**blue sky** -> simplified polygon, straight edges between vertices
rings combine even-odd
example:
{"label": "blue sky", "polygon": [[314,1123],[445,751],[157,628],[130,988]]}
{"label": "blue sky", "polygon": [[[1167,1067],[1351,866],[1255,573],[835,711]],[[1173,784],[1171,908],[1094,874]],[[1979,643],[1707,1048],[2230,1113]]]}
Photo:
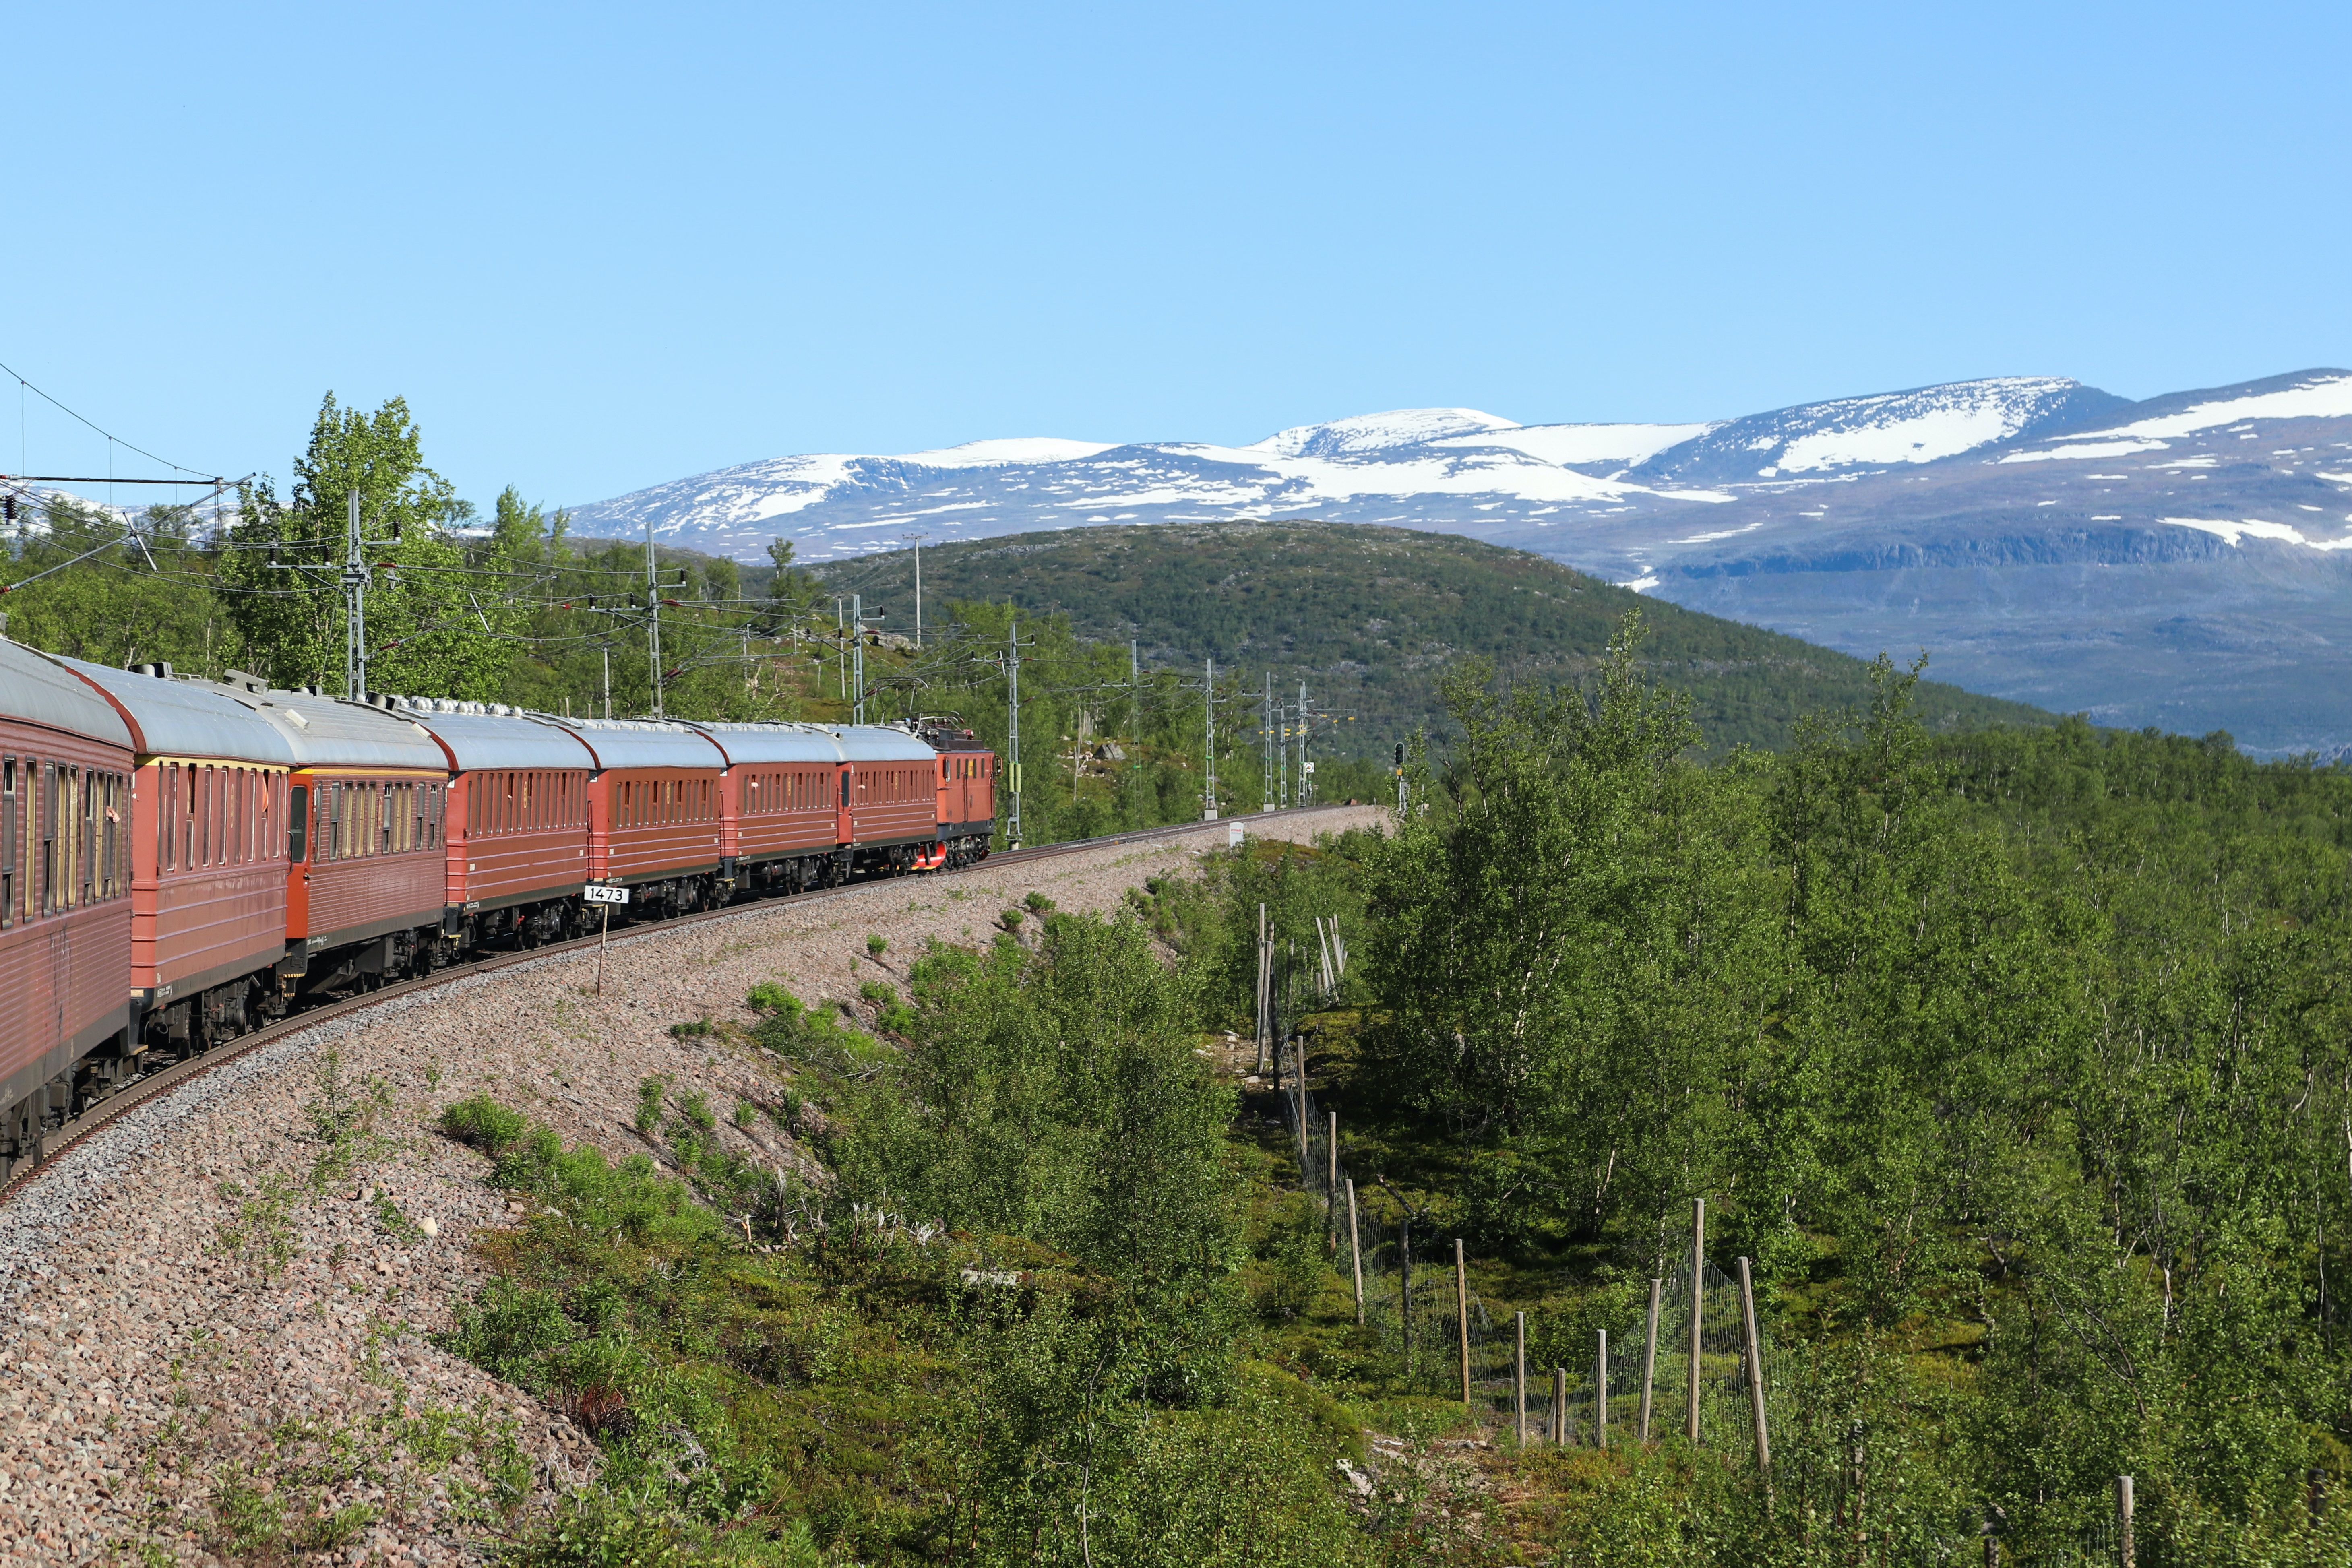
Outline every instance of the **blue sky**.
{"label": "blue sky", "polygon": [[[1250,441],[1283,426],[1398,406],[1463,404],[1530,421],[1721,417],[1809,399],[1996,374],[2067,374],[2134,397],[2352,360],[2349,8],[2341,5],[1220,6],[446,5],[11,6],[1,169],[12,240],[0,253],[0,361],[121,436],[190,467],[286,475],[323,391],[367,405],[404,394],[424,425],[428,458],[478,503],[509,482],[547,502],[586,501],[713,467],[796,451],[905,451],[997,436]],[[99,471],[107,446],[32,401],[21,432],[31,472]]]}

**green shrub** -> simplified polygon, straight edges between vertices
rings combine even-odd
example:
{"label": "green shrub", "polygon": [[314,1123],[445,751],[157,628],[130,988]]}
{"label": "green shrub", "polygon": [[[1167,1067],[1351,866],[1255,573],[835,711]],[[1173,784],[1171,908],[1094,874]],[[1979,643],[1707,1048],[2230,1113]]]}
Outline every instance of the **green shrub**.
{"label": "green shrub", "polygon": [[1000,922],[1005,931],[1016,931],[1025,917],[1025,911],[1018,907],[1004,909],[999,917]]}
{"label": "green shrub", "polygon": [[758,1116],[758,1109],[751,1100],[739,1099],[733,1116],[734,1124],[740,1129],[747,1130],[754,1124]]}
{"label": "green shrub", "polygon": [[660,1125],[666,1085],[659,1077],[648,1077],[640,1082],[640,1101],[634,1119],[635,1127],[642,1134],[649,1138],[655,1135]]}
{"label": "green shrub", "polygon": [[693,1038],[706,1037],[712,1033],[713,1027],[712,1020],[707,1016],[696,1021],[675,1023],[669,1026],[668,1034],[677,1038]]}
{"label": "green shrub", "polygon": [[1041,892],[1032,891],[1025,895],[1024,902],[1028,910],[1042,915],[1055,909],[1055,905],[1053,900]]}
{"label": "green shrub", "polygon": [[445,1135],[494,1156],[503,1153],[521,1137],[528,1124],[526,1117],[484,1095],[478,1094],[444,1108],[439,1125]]}
{"label": "green shrub", "polygon": [[765,1015],[795,1015],[801,1010],[801,1005],[796,997],[774,982],[761,982],[752,986],[747,995],[747,1004],[754,1012]]}
{"label": "green shrub", "polygon": [[878,960],[887,949],[888,945],[887,940],[878,934],[869,933],[866,940],[866,945],[870,956]]}
{"label": "green shrub", "polygon": [[877,1004],[887,1004],[896,1000],[898,995],[896,988],[886,982],[876,980],[869,980],[860,984],[859,994],[865,1000]]}
{"label": "green shrub", "polygon": [[706,1096],[699,1090],[693,1090],[679,1099],[679,1112],[682,1119],[696,1131],[706,1133],[715,1130],[716,1117],[709,1106]]}

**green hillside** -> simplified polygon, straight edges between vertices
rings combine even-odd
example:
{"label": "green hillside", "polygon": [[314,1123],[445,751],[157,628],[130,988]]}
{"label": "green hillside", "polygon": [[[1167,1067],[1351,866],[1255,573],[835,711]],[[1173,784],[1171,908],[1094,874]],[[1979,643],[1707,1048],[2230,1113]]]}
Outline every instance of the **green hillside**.
{"label": "green hillside", "polygon": [[[928,619],[938,622],[948,600],[1005,602],[1028,614],[1064,614],[1081,638],[1137,643],[1145,666],[1197,668],[1210,656],[1259,688],[1266,676],[1294,700],[1302,679],[1319,709],[1357,718],[1338,727],[1331,746],[1355,755],[1378,754],[1415,728],[1445,729],[1436,687],[1447,666],[1474,655],[1492,658],[1507,679],[1556,682],[1586,675],[1626,610],[1640,605],[1652,630],[1643,658],[1654,677],[1693,693],[1708,750],[1784,745],[1799,715],[1868,700],[1863,662],[1800,640],[1644,598],[1537,556],[1450,536],[1384,527],[1301,521],[1077,528],[927,548],[921,563]],[[818,574],[835,592],[857,592],[898,631],[913,626],[912,557],[900,552],[826,565]],[[2042,710],[1927,681],[1919,688],[1921,714],[1940,730],[2048,722]],[[1906,662],[1917,649],[1886,650]]]}

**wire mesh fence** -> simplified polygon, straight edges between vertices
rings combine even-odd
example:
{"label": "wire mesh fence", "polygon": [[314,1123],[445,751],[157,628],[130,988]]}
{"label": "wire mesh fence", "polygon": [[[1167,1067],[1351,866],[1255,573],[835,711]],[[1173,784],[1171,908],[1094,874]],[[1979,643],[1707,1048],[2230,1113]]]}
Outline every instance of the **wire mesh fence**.
{"label": "wire mesh fence", "polygon": [[[1327,1218],[1327,1252],[1354,1289],[1360,1320],[1389,1353],[1406,1388],[1432,1394],[1465,1394],[1473,1416],[1530,1440],[1600,1445],[1680,1432],[1704,1445],[1752,1457],[1757,1436],[1747,1348],[1749,1339],[1738,1281],[1706,1263],[1695,1293],[1687,1266],[1657,1282],[1657,1304],[1633,1334],[1597,1332],[1590,1345],[1565,1347],[1517,1319],[1492,1311],[1457,1272],[1458,1244],[1404,1196],[1381,1184],[1363,1192],[1345,1159],[1333,1118],[1318,1102],[1303,1073],[1303,1041],[1284,1041],[1276,1055],[1286,1125],[1307,1191],[1321,1201]],[[1756,1332],[1769,1433],[1776,1391],[1777,1352],[1759,1324]]]}
{"label": "wire mesh fence", "polygon": [[[1474,1420],[1530,1444],[1606,1447],[1680,1436],[1738,1465],[1771,1469],[1788,1503],[1817,1514],[1826,1530],[1854,1532],[1856,1560],[1886,1564],[1971,1564],[1983,1559],[1984,1522],[1976,1517],[1907,1521],[1898,1530],[1865,1521],[1871,1442],[1859,1422],[1847,1433],[1805,1394],[1822,1370],[1774,1338],[1736,1277],[1704,1260],[1694,1276],[1690,1258],[1651,1284],[1648,1300],[1614,1329],[1574,1331],[1492,1308],[1464,1282],[1457,1241],[1404,1194],[1374,1179],[1366,1188],[1347,1162],[1335,1121],[1306,1082],[1304,1039],[1286,1038],[1272,1050],[1286,1131],[1306,1190],[1322,1203],[1327,1256],[1351,1287],[1360,1321],[1382,1352],[1402,1391],[1465,1399]],[[2115,1497],[2065,1499],[2038,1534],[2033,1562],[2065,1568],[2126,1561]],[[2143,1525],[2133,1539],[2133,1568],[2168,1568],[2189,1562]]]}

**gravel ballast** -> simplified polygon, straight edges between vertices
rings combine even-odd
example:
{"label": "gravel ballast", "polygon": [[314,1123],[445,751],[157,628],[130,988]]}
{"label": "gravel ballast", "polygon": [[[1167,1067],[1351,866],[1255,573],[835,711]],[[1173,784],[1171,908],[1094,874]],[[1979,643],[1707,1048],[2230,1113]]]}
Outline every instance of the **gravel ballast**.
{"label": "gravel ballast", "polygon": [[[282,1038],[131,1110],[55,1161],[0,1210],[0,1564],[235,1561],[224,1519],[283,1517],[288,1542],[307,1527],[305,1561],[439,1564],[478,1561],[502,1486],[539,1502],[593,1473],[595,1447],[568,1419],[429,1342],[486,1277],[470,1238],[517,1216],[483,1179],[486,1161],[429,1131],[442,1106],[488,1093],[616,1158],[649,1149],[633,1128],[641,1079],[666,1074],[678,1093],[700,1089],[740,1147],[780,1168],[806,1168],[790,1136],[763,1116],[741,1131],[726,1119],[740,1099],[764,1106],[778,1095],[774,1074],[723,1037],[673,1037],[668,1026],[706,1017],[751,1022],[742,999],[754,983],[775,980],[812,1005],[855,1000],[864,981],[903,982],[905,962],[931,940],[984,944],[1001,910],[1036,890],[1071,912],[1108,912],[1147,878],[1186,874],[1201,853],[1227,840],[1222,822],[1179,837],[858,886],[822,900],[751,907],[721,919],[614,936],[598,998],[594,952],[572,952],[463,979]],[[311,1121],[330,1053],[352,1098],[380,1083],[384,1106],[355,1163],[320,1177]],[[1248,825],[1252,835],[1297,839],[1386,822],[1380,807],[1334,807]]]}

